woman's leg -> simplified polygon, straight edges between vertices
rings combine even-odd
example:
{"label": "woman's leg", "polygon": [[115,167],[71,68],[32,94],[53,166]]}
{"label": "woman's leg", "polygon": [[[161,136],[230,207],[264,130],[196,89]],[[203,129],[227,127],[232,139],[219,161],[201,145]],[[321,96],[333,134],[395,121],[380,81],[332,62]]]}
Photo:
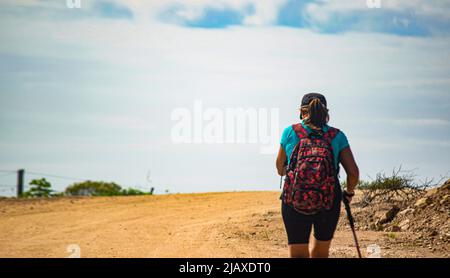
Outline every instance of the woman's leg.
{"label": "woman's leg", "polygon": [[329,251],[332,239],[337,226],[340,214],[340,200],[336,200],[336,203],[330,211],[325,211],[313,216],[314,220],[313,219],[314,233],[314,238],[312,244],[311,254],[311,258],[328,258],[329,254]]}
{"label": "woman's leg", "polygon": [[288,245],[289,252],[289,256],[292,258],[308,258],[310,257],[309,248],[309,244],[307,243],[305,244],[292,244]]}
{"label": "woman's leg", "polygon": [[311,258],[328,258],[329,254],[330,244],[331,246],[331,240],[325,241],[317,240],[315,237],[313,240],[311,252]]}
{"label": "woman's leg", "polygon": [[307,215],[303,215],[299,213],[289,206],[282,203],[282,215],[288,239],[288,243],[289,255],[292,258],[308,258],[310,257],[308,245],[309,245],[309,240],[312,228],[312,218]]}

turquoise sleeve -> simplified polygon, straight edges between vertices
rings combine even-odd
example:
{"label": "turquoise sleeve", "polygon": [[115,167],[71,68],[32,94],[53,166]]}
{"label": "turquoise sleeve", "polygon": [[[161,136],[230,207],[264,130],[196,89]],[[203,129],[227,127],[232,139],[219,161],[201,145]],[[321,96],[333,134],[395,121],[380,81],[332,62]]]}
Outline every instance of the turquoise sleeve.
{"label": "turquoise sleeve", "polygon": [[290,131],[291,127],[289,126],[290,127],[286,127],[283,132],[282,135],[280,142],[280,143],[286,153],[286,147],[288,143],[289,139]]}
{"label": "turquoise sleeve", "polygon": [[349,147],[349,143],[347,138],[345,134],[341,131],[336,135],[336,138],[335,138],[338,148],[337,147],[338,153],[347,147]]}

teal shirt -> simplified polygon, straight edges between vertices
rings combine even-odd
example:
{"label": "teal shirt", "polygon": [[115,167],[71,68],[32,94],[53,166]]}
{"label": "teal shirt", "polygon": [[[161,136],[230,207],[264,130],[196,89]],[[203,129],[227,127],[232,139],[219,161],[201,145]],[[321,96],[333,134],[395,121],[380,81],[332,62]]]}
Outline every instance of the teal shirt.
{"label": "teal shirt", "polygon": [[[288,126],[288,127],[284,129],[281,139],[280,143],[284,150],[286,154],[288,161],[288,165],[290,162],[290,158],[294,148],[298,144],[299,140],[298,136],[293,129],[292,126]],[[336,169],[339,169],[339,154],[344,148],[349,147],[349,144],[347,138],[343,132],[339,131],[333,139],[331,143],[332,145]],[[309,134],[312,130],[301,121],[302,126],[303,126]],[[325,125],[322,130],[327,133],[329,126]]]}

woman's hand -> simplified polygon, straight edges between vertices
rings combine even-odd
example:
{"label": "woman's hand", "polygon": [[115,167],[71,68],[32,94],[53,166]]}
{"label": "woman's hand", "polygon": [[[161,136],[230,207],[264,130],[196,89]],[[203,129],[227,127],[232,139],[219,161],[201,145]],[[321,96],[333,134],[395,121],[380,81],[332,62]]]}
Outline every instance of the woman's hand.
{"label": "woman's hand", "polygon": [[353,198],[355,194],[354,190],[344,190],[343,193],[343,198],[344,198],[348,201],[349,205],[352,201],[352,197]]}
{"label": "woman's hand", "polygon": [[354,191],[357,184],[359,180],[359,170],[352,153],[350,147],[347,147],[340,152],[340,161],[344,168],[346,172],[347,176],[347,186],[344,192],[343,193],[343,197],[350,203],[354,195]]}

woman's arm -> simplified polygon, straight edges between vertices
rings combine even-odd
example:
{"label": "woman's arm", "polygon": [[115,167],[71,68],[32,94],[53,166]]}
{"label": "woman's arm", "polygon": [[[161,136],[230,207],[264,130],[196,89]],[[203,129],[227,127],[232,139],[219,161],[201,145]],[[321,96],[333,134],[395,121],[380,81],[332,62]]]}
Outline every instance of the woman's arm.
{"label": "woman's arm", "polygon": [[354,158],[351,150],[350,147],[345,147],[340,153],[340,162],[343,166],[347,175],[347,186],[346,191],[351,194],[354,193],[355,188],[359,180],[359,170]]}
{"label": "woman's arm", "polygon": [[276,161],[276,165],[277,171],[280,176],[284,176],[286,173],[285,165],[286,163],[286,154],[284,150],[281,145],[280,146]]}

